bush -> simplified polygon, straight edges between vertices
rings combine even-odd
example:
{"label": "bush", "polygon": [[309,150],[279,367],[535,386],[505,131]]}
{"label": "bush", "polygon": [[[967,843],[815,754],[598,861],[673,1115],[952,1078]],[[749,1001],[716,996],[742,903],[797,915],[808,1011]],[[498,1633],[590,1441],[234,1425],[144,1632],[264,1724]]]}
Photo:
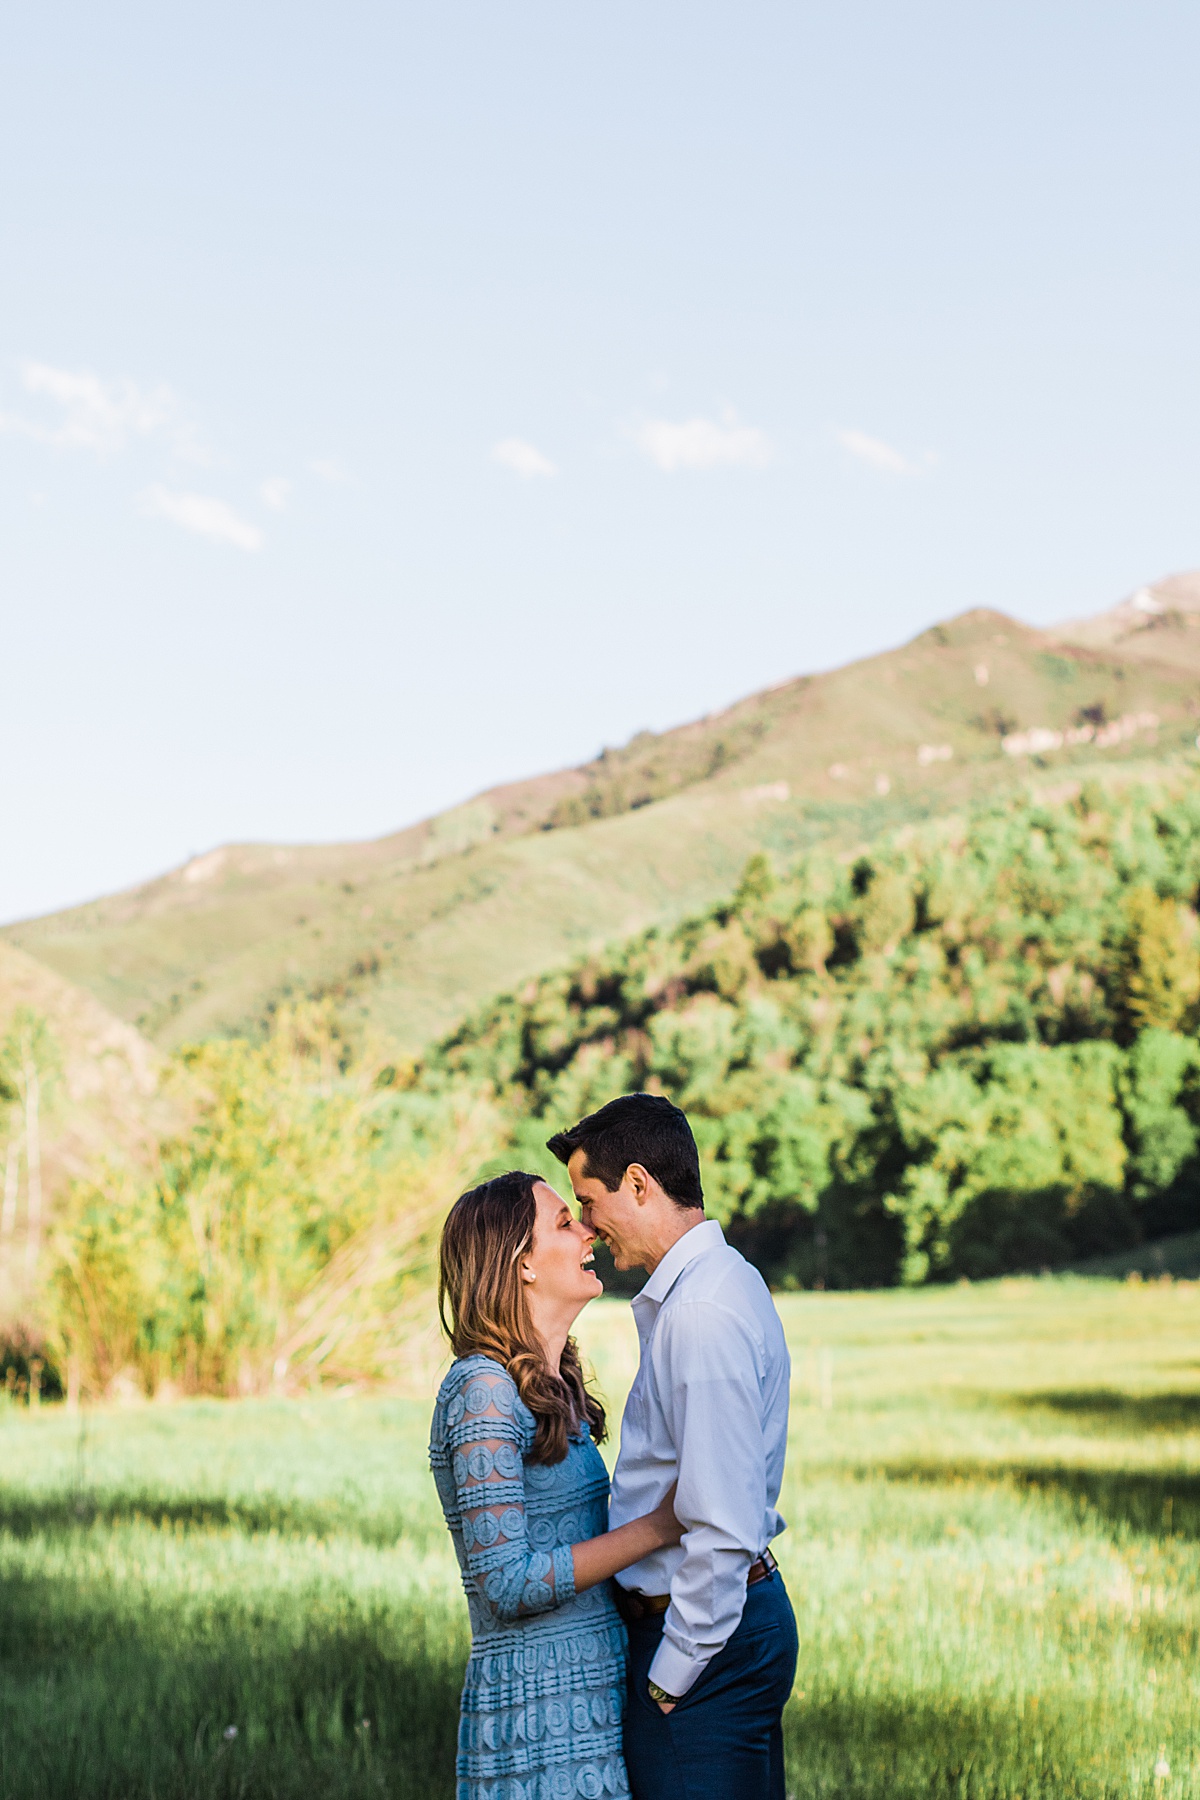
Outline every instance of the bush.
{"label": "bush", "polygon": [[413,1290],[427,1288],[436,1222],[497,1132],[489,1110],[450,1096],[438,1103],[383,1082],[371,1062],[346,1068],[326,1009],[282,1013],[266,1045],[224,1039],[186,1049],[177,1059],[172,1078],[186,1089],[193,1115],[188,1131],[160,1147],[158,1175],[148,1183],[116,1169],[76,1186],[58,1234],[49,1301],[58,1360],[83,1393],[103,1393],[128,1383],[151,1394],[166,1387],[189,1393],[249,1393],[269,1386],[384,1374],[404,1332],[405,1309]]}

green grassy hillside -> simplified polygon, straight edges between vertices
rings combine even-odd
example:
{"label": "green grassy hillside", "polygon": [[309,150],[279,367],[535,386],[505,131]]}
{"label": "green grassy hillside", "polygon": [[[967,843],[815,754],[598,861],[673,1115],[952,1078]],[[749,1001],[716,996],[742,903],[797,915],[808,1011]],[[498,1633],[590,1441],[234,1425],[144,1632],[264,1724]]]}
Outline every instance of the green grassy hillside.
{"label": "green grassy hillside", "polygon": [[1032,630],[998,614],[971,611],[900,648],[822,676],[794,680],[674,732],[642,735],[582,768],[495,790],[409,830],[375,842],[317,847],[229,846],[210,852],[157,881],[70,911],[9,927],[4,934],[164,1046],[214,1034],[258,1030],[282,999],[332,994],[346,1020],[377,1027],[412,1049],[444,1031],[488,995],[651,924],[673,921],[727,893],[750,852],[763,849],[783,858],[822,839],[859,842],[891,826],[945,811],[1021,781],[1032,767],[1064,773],[1195,752],[1199,638],[1186,611],[1165,606],[1158,614],[1137,613],[1099,645]]}

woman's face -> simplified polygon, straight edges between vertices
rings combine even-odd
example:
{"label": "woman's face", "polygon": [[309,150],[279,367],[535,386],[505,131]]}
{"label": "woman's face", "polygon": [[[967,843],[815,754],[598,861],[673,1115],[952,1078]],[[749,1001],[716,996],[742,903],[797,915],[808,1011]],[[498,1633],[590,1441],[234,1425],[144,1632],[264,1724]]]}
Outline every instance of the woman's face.
{"label": "woman's face", "polygon": [[536,1295],[538,1303],[580,1308],[603,1291],[602,1284],[591,1265],[595,1234],[584,1226],[560,1197],[548,1184],[539,1181],[533,1189],[537,1208],[532,1247],[523,1259],[523,1270],[536,1278],[530,1286],[531,1300]]}

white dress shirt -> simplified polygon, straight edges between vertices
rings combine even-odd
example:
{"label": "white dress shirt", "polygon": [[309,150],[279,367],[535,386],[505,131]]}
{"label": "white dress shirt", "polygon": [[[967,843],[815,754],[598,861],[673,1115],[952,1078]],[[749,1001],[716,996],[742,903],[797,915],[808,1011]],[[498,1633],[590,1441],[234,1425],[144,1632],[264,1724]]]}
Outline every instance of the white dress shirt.
{"label": "white dress shirt", "polygon": [[717,1221],[705,1221],[689,1229],[667,1253],[632,1304],[640,1341],[640,1366],[625,1408],[609,1509],[613,1528],[652,1511],[677,1479],[675,1511],[685,1529],[681,1545],[655,1552],[616,1577],[624,1587],[648,1594],[671,1593],[662,1638],[648,1678],[673,1696],[684,1695],[739,1625],[745,1601],[747,1570],[785,1525],[775,1508],[784,1469],[791,1364],[782,1326],[765,1283],[757,1271],[727,1242]]}

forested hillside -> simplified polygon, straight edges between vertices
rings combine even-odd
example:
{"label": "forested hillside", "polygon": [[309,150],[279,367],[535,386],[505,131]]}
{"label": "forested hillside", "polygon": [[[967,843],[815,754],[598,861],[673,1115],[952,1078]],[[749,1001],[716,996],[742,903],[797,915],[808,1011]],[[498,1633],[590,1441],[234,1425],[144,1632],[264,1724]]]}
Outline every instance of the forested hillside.
{"label": "forested hillside", "polygon": [[751,857],[735,893],[674,927],[652,929],[493,1002],[418,1061],[379,1038],[364,1048],[342,1034],[330,1005],[282,1012],[268,1041],[211,1040],[170,1058],[167,1079],[187,1111],[145,1174],[107,1163],[77,1184],[54,1227],[37,1316],[59,1381],[86,1391],[242,1391],[403,1375],[432,1326],[431,1259],[438,1223],[457,1192],[484,1172],[517,1163],[561,1176],[543,1144],[550,1131],[625,1089],[665,1090],[688,1110],[702,1147],[709,1208],[776,1285],[874,1286],[1052,1267],[1200,1226],[1200,772],[1184,768],[1148,783],[1120,774],[985,804],[952,820],[901,829],[845,856],[823,849],[786,863]]}
{"label": "forested hillside", "polygon": [[1200,1224],[1200,1052],[1195,1039],[1200,982],[1196,905],[1200,881],[1200,781],[1192,774],[1155,787],[1074,786],[1056,801],[1026,797],[982,808],[963,821],[899,834],[845,860],[817,853],[782,871],[756,856],[732,898],[671,930],[653,930],[486,1007],[416,1071],[417,1086],[493,1087],[513,1126],[516,1158],[536,1159],[547,1132],[627,1088],[663,1090],[689,1111],[705,1154],[709,1206],[776,1281],[856,1286],[1038,1268]]}
{"label": "forested hillside", "polygon": [[[8,934],[174,1041],[144,1153],[131,1159],[104,1139],[42,1203],[28,1148],[71,1082],[58,1080],[53,1019],[34,1006],[26,1026],[45,1026],[45,1068],[32,1089],[23,1056],[3,1091],[9,1126],[0,1232],[0,1328],[21,1351],[5,1365],[30,1382],[33,1350],[68,1391],[232,1391],[387,1377],[395,1381],[422,1356],[435,1228],[455,1192],[482,1171],[516,1161],[558,1174],[543,1147],[550,1130],[629,1087],[660,1088],[686,1107],[702,1144],[710,1208],[777,1285],[871,1286],[1062,1266],[1200,1225],[1200,803],[1195,690],[1199,614],[1143,593],[1072,645],[986,613],[966,614],[895,652],[756,697],[730,712],[575,772],[374,845],[217,853],[137,892]],[[8,948],[11,967],[42,967]]]}

